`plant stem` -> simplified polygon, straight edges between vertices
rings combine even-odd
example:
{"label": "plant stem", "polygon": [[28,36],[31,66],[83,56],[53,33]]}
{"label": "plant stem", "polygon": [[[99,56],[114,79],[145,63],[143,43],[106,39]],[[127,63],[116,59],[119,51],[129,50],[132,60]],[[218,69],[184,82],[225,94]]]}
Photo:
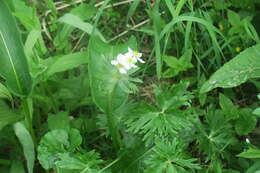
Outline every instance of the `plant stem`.
{"label": "plant stem", "polygon": [[106,114],[107,112],[107,119],[110,135],[111,133],[111,139],[112,137],[113,144],[116,150],[119,150],[120,148],[121,140],[120,142],[120,137],[117,125],[116,123],[117,123],[113,113],[112,102],[112,98],[114,90],[116,86],[114,86],[114,88],[110,94],[109,93],[108,102],[108,108]]}
{"label": "plant stem", "polygon": [[31,106],[32,104],[32,102],[31,98],[28,97],[28,98],[23,99],[22,102],[22,110],[25,117],[25,124],[27,128],[31,135],[34,142],[34,143],[36,142],[33,128],[32,121],[33,111]]}

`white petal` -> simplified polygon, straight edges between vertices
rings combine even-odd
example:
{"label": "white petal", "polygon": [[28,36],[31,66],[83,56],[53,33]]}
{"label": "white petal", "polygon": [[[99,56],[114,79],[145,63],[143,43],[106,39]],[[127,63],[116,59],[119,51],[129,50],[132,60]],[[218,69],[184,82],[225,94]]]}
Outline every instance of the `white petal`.
{"label": "white petal", "polygon": [[132,68],[136,68],[139,67],[134,64],[132,64]]}
{"label": "white petal", "polygon": [[128,47],[128,53],[133,53],[133,50],[132,49]]}
{"label": "white petal", "polygon": [[126,70],[132,69],[131,68],[131,64],[127,63],[123,64],[122,64]]}
{"label": "white petal", "polygon": [[117,60],[120,64],[124,64],[127,60],[128,59],[124,56],[126,55],[120,54],[117,56]]}
{"label": "white petal", "polygon": [[141,59],[141,58],[137,58],[139,62],[144,63],[146,62]]}
{"label": "white petal", "polygon": [[113,65],[117,65],[118,63],[118,61],[114,60],[112,60],[111,63]]}
{"label": "white petal", "polygon": [[119,68],[119,72],[123,74],[126,74],[128,72],[123,68]]}
{"label": "white petal", "polygon": [[117,59],[117,60],[122,59],[126,58],[125,57],[125,55],[123,54],[118,54]]}
{"label": "white petal", "polygon": [[129,57],[133,57],[133,53],[132,52],[128,52],[123,55],[128,58]]}
{"label": "white petal", "polygon": [[137,55],[137,59],[138,58],[142,57],[142,53],[138,53]]}

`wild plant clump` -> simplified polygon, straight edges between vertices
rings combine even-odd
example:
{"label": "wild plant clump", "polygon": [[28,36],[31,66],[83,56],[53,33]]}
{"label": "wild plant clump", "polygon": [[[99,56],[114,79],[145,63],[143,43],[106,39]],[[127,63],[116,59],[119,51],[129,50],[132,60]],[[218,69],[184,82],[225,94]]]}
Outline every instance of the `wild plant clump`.
{"label": "wild plant clump", "polygon": [[213,1],[203,0],[107,0],[101,1],[89,0],[0,0],[0,162],[0,173],[184,173],[260,173],[260,143],[259,139],[260,95],[260,4],[259,0],[217,0]]}

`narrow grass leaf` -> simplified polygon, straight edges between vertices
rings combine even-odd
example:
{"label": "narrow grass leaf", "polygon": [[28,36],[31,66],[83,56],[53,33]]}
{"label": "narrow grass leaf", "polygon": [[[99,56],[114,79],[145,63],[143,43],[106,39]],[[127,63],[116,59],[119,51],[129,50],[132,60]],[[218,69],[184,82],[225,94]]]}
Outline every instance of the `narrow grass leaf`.
{"label": "narrow grass leaf", "polygon": [[[87,22],[85,22],[80,18],[79,17],[69,13],[67,14],[66,14],[57,21],[64,23],[65,23],[69,25],[73,26],[85,32],[90,35],[92,34],[94,28],[93,25]],[[106,42],[106,41],[102,34],[101,34],[96,28],[95,33],[102,41]]]}
{"label": "narrow grass leaf", "polygon": [[[36,44],[38,39],[41,38],[41,31],[37,30],[32,30],[27,37],[24,47],[25,53],[26,54],[28,59],[29,59],[29,56],[31,56],[33,53],[33,49],[35,45]],[[31,60],[29,60],[27,60],[29,61]]]}

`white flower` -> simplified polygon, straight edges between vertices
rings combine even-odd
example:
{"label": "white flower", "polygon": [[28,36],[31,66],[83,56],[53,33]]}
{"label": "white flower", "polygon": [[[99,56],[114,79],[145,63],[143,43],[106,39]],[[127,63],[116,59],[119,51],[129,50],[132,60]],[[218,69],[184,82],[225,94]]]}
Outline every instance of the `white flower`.
{"label": "white flower", "polygon": [[133,49],[128,48],[128,52],[124,54],[118,54],[118,55],[116,59],[117,60],[113,60],[112,59],[111,64],[117,67],[120,73],[124,74],[128,73],[126,72],[132,68],[136,68],[137,66],[136,64],[139,60],[139,62],[144,63],[144,61],[140,58],[142,55],[143,54],[136,51],[131,50]]}
{"label": "white flower", "polygon": [[127,56],[133,57],[135,60],[135,62],[140,61],[138,62],[144,63],[146,62],[141,59],[142,53],[141,53],[137,51],[135,51],[130,48],[128,48],[128,52],[127,53],[126,52]]}
{"label": "white flower", "polygon": [[250,141],[247,137],[246,139],[246,143],[250,144]]}
{"label": "white flower", "polygon": [[127,73],[127,68],[117,60],[113,60],[112,59],[111,64],[117,67],[120,73],[125,74]]}

